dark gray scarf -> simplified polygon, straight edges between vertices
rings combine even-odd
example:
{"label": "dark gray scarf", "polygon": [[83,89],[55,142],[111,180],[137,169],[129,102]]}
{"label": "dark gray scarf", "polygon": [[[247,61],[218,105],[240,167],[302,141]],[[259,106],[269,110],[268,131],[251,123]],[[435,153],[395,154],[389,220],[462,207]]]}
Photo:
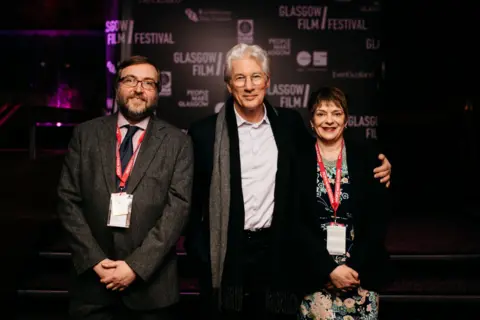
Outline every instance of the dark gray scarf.
{"label": "dark gray scarf", "polygon": [[226,106],[221,109],[218,115],[216,123],[213,164],[213,166],[210,189],[209,210],[210,234],[210,247],[212,280],[212,285],[214,289],[220,289],[227,247],[227,238],[229,219],[230,197],[230,145],[227,126],[226,115]]}

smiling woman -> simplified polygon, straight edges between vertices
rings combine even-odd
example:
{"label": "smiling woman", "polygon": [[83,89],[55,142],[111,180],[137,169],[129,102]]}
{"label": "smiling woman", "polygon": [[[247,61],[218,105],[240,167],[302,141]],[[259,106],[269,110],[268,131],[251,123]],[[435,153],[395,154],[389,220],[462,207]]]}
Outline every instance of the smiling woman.
{"label": "smiling woman", "polygon": [[315,102],[310,107],[311,119],[310,123],[317,136],[318,144],[320,147],[322,155],[329,160],[335,160],[340,150],[343,140],[343,133],[347,125],[348,114],[346,98],[342,91],[336,88],[324,88],[319,91]]}
{"label": "smiling woman", "polygon": [[309,106],[311,116],[310,125],[316,136],[316,140],[312,147],[299,157],[298,164],[297,199],[300,224],[299,237],[305,261],[309,261],[309,265],[302,266],[298,273],[305,274],[305,295],[300,307],[299,318],[303,320],[314,319],[344,320],[349,319],[378,319],[378,296],[377,291],[383,280],[384,266],[388,255],[384,245],[386,222],[389,215],[386,193],[387,189],[371,174],[377,165],[378,152],[366,142],[362,143],[354,142],[343,135],[347,125],[348,113],[346,96],[340,89],[333,87],[325,87],[313,93]]}

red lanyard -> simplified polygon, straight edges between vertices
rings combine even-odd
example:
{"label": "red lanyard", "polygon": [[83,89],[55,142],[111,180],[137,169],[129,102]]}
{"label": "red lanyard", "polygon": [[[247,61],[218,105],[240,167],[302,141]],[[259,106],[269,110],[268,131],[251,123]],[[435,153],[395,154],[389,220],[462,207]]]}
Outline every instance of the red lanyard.
{"label": "red lanyard", "polygon": [[119,148],[121,144],[122,138],[121,132],[119,127],[117,126],[116,136],[117,136],[116,160],[116,174],[120,181],[119,188],[122,192],[125,187],[127,181],[131,173],[133,166],[135,157],[143,140],[145,134],[145,130],[139,138],[137,146],[130,159],[122,175],[122,171]]}
{"label": "red lanyard", "polygon": [[320,173],[322,177],[331,205],[334,211],[334,221],[336,221],[337,210],[339,206],[340,202],[340,188],[342,167],[343,153],[344,141],[342,141],[342,145],[340,150],[340,154],[338,156],[336,166],[335,189],[335,196],[333,195],[332,190],[321,155],[318,143],[316,145],[317,159],[320,169]]}

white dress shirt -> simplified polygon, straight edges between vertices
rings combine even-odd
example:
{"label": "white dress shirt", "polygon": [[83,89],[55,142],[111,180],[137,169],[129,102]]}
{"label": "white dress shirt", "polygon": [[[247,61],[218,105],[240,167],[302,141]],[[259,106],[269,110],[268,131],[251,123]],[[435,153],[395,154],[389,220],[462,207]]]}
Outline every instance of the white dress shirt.
{"label": "white dress shirt", "polygon": [[238,130],[241,171],[242,189],[244,201],[245,220],[244,225],[244,230],[253,230],[270,227],[274,208],[274,201],[275,181],[277,169],[278,150],[265,106],[264,107],[264,118],[258,123],[252,123],[245,120],[235,111]]}

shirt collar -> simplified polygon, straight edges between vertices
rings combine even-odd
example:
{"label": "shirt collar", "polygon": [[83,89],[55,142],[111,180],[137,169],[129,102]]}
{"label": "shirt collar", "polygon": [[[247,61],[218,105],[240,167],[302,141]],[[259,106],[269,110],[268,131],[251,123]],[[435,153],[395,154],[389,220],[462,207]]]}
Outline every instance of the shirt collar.
{"label": "shirt collar", "polygon": [[234,108],[235,115],[236,117],[237,127],[239,127],[244,124],[247,124],[257,126],[257,127],[264,123],[270,125],[270,122],[267,115],[267,111],[264,103],[263,105],[264,111],[264,115],[262,120],[261,121],[257,123],[253,123],[246,120],[240,116],[235,107]]}
{"label": "shirt collar", "polygon": [[[118,117],[117,124],[119,128],[124,127],[122,126],[130,125],[130,124],[126,118],[125,118],[121,112],[118,112]],[[148,117],[134,125],[144,130],[146,130],[147,127],[150,119],[150,117]]]}

